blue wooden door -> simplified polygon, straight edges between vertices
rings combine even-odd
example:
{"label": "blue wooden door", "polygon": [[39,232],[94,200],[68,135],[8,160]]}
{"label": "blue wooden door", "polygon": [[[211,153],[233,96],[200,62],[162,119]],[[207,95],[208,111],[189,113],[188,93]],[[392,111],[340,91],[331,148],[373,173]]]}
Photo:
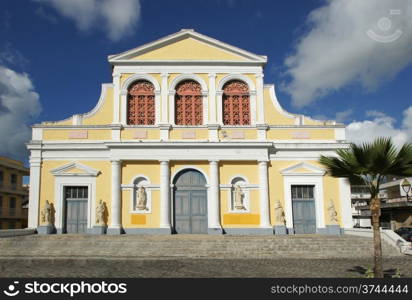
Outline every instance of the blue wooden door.
{"label": "blue wooden door", "polygon": [[87,214],[88,192],[88,187],[65,187],[65,199],[66,207],[65,211],[66,231],[68,233],[86,233],[87,227]]}
{"label": "blue wooden door", "polygon": [[180,173],[175,181],[174,200],[174,225],[176,233],[194,233],[198,234],[203,233],[207,233],[207,197],[206,182],[204,177],[200,172],[190,169]]}
{"label": "blue wooden door", "polygon": [[315,208],[314,189],[314,185],[293,185],[292,188],[292,199],[293,221],[294,232],[297,234],[311,234],[316,233],[316,217]]}

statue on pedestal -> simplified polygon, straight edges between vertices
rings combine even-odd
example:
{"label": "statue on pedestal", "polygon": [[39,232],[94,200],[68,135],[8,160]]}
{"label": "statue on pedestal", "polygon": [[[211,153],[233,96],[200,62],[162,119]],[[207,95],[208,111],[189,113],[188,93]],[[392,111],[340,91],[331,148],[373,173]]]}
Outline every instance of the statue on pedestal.
{"label": "statue on pedestal", "polygon": [[141,185],[138,189],[137,194],[137,206],[136,204],[137,210],[147,210],[147,198],[145,188],[142,186]]}
{"label": "statue on pedestal", "polygon": [[243,204],[244,194],[240,185],[235,185],[234,192],[234,208],[238,210],[246,210],[246,209]]}
{"label": "statue on pedestal", "polygon": [[51,205],[47,199],[46,202],[41,212],[41,219],[42,223],[48,225],[52,225],[52,209]]}
{"label": "statue on pedestal", "polygon": [[335,209],[335,206],[332,199],[330,199],[328,209],[329,216],[329,220],[330,224],[334,225],[338,224],[337,213]]}
{"label": "statue on pedestal", "polygon": [[284,211],[279,200],[278,199],[275,203],[275,222],[278,224],[285,225],[285,216]]}
{"label": "statue on pedestal", "polygon": [[96,208],[96,225],[103,226],[105,225],[104,218],[104,214],[106,210],[104,203],[102,200],[103,199],[100,199],[98,204]]}

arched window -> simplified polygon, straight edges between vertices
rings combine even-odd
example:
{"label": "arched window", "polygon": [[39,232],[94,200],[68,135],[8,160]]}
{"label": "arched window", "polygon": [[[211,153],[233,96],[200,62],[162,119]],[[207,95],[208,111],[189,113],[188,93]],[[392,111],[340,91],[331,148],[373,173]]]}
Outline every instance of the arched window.
{"label": "arched window", "polygon": [[201,85],[197,82],[193,80],[186,80],[181,82],[176,86],[175,105],[175,125],[201,125],[203,122],[203,113],[202,100]]}
{"label": "arched window", "polygon": [[249,89],[247,84],[242,81],[238,80],[233,80],[226,83],[223,87],[223,121],[224,125],[250,125],[250,104]]}
{"label": "arched window", "polygon": [[139,80],[130,85],[128,92],[127,103],[128,101],[127,124],[132,125],[154,125],[155,121],[155,100],[154,87],[152,83],[148,81],[144,80]]}

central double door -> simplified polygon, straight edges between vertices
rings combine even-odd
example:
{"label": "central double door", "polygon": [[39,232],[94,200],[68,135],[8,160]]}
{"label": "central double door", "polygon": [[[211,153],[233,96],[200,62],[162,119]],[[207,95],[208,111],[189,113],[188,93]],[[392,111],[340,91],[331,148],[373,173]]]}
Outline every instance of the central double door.
{"label": "central double door", "polygon": [[206,181],[203,175],[198,171],[190,169],[179,174],[175,182],[174,197],[174,228],[176,233],[185,234],[204,234],[208,232],[207,211],[207,196]]}

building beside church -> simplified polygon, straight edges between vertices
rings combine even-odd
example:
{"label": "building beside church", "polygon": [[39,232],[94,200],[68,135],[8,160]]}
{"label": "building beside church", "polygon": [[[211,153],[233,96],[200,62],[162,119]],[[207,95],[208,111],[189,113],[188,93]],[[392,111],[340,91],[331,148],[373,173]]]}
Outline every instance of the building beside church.
{"label": "building beside church", "polygon": [[27,227],[27,211],[24,207],[27,205],[29,192],[28,187],[23,184],[23,177],[29,175],[29,169],[23,166],[23,162],[5,157],[0,157],[0,229],[18,229]]}
{"label": "building beside church", "polygon": [[263,83],[263,70],[268,58],[235,47],[188,29],[176,33],[128,51],[107,57],[113,71],[113,82],[103,84],[100,98],[92,112],[77,114],[59,122],[46,122],[33,126],[32,139],[28,145],[30,152],[30,182],[29,227],[44,232],[43,227],[51,224],[57,233],[104,233],[107,224],[107,234],[168,234],[175,233],[244,234],[299,234],[304,233],[337,234],[352,226],[350,186],[346,180],[329,177],[317,161],[320,154],[334,155],[336,149],[347,147],[344,125],[316,120],[284,111],[277,100],[274,85]]}

